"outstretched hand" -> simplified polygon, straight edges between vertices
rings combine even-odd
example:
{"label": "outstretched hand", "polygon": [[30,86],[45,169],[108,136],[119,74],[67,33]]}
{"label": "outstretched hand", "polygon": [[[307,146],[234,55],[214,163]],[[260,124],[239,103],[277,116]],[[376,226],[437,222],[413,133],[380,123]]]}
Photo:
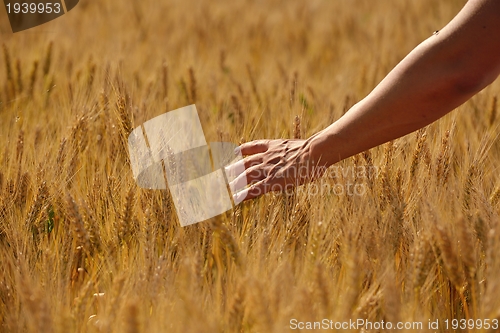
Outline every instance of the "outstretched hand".
{"label": "outstretched hand", "polygon": [[310,141],[306,140],[289,140],[277,139],[275,140],[258,140],[246,143],[237,148],[245,158],[233,164],[226,167],[226,172],[236,178],[229,185],[236,203],[255,198],[268,192],[273,191],[286,191],[296,186],[301,185],[314,179],[322,175],[327,167],[319,165],[319,156],[314,156],[311,148]]}

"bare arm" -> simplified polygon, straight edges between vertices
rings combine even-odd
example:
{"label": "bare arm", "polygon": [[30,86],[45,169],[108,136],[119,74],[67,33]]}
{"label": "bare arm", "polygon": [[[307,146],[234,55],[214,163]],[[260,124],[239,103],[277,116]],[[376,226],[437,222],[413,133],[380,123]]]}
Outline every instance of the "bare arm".
{"label": "bare arm", "polygon": [[[244,155],[250,155],[245,160],[246,169],[233,184],[234,190],[242,190],[239,196],[250,199],[282,186],[303,184],[315,175],[312,166],[329,166],[341,160],[363,151],[410,133],[435,121],[466,101],[495,80],[500,72],[500,0],[469,0],[459,14],[437,34],[422,42],[393,69],[368,96],[352,107],[346,114],[333,124],[304,141],[260,140],[241,145],[241,150]],[[293,168],[299,168],[306,165],[309,169],[309,176],[295,177],[296,172],[289,172]],[[245,179],[254,186],[242,189]]]}
{"label": "bare arm", "polygon": [[[500,1],[492,0],[471,0],[457,16],[442,30],[419,45],[387,75],[385,79],[364,99],[356,105],[343,117],[329,127],[313,141],[316,149],[321,149],[323,157],[331,163],[407,134],[427,125],[441,117],[466,101],[493,81],[500,72]],[[337,146],[344,149],[327,149],[340,140],[343,144]]]}

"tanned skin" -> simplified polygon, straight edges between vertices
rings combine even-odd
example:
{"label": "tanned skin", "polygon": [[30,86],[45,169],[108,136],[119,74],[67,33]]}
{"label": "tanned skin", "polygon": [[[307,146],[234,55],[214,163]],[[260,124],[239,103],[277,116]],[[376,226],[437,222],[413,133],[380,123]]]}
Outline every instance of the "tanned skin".
{"label": "tanned skin", "polygon": [[343,116],[328,127],[305,140],[257,140],[240,145],[241,152],[245,157],[244,162],[245,170],[230,184],[233,191],[239,191],[235,196],[235,200],[243,199],[248,200],[274,190],[281,190],[306,183],[319,176],[329,166],[356,154],[413,132],[437,120],[462,104],[494,81],[500,73],[500,0],[469,0],[461,11],[441,30],[417,46],[375,87],[371,93],[355,105]]}

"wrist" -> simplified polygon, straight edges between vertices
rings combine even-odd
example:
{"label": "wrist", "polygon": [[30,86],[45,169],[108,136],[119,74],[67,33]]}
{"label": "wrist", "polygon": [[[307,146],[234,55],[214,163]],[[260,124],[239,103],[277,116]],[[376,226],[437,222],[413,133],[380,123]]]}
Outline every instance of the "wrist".
{"label": "wrist", "polygon": [[338,136],[327,128],[327,129],[321,131],[310,137],[307,141],[308,148],[311,159],[315,164],[323,166],[328,167],[334,164],[343,159],[338,148],[340,148],[337,138]]}

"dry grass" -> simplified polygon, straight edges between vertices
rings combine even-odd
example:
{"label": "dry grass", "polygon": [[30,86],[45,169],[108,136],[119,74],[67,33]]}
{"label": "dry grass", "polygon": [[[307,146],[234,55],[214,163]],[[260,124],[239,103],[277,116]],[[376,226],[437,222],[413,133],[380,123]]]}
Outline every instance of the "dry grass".
{"label": "dry grass", "polygon": [[443,119],[421,131],[341,162],[341,167],[374,166],[380,171],[369,177],[342,177],[324,180],[341,185],[352,180],[366,187],[364,196],[326,194],[308,196],[302,191],[289,198],[274,193],[247,203],[208,222],[180,228],[168,191],[146,191],[135,186],[128,162],[126,138],[131,129],[156,115],[196,102],[207,140],[241,142],[261,138],[304,138],[327,126],[367,93],[413,46],[440,28],[457,13],[465,1],[398,0],[280,1],[106,1],[84,1],[66,16],[28,32],[12,35],[1,17],[0,123],[0,332],[289,332],[289,319],[312,321],[327,318],[338,321],[361,318],[373,321],[423,321],[452,318],[499,318],[500,234],[500,197],[497,101],[498,82]]}

